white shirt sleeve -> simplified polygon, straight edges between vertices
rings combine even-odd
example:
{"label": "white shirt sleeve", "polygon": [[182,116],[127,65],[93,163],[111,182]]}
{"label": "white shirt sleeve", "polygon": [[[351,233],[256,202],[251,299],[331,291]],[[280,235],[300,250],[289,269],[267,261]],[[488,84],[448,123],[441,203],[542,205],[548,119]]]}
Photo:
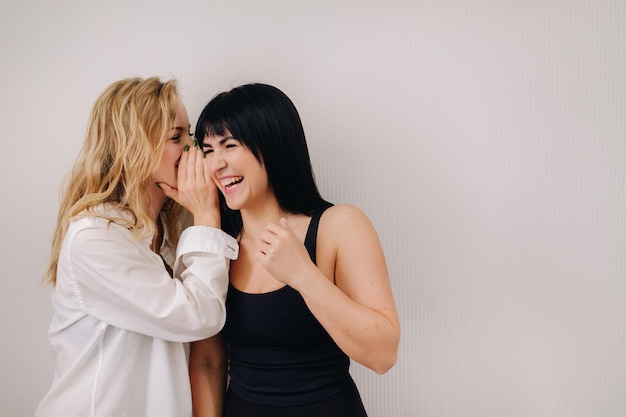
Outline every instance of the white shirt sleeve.
{"label": "white shirt sleeve", "polygon": [[68,230],[59,261],[57,285],[85,313],[116,327],[156,338],[178,342],[188,342],[209,337],[219,332],[225,323],[225,299],[228,286],[229,259],[237,259],[238,247],[236,240],[219,229],[195,225],[185,230],[180,238],[174,269],[174,279],[170,278],[161,258],[149,250],[149,242],[137,240],[123,227],[104,219],[91,217],[81,219],[73,223]]}

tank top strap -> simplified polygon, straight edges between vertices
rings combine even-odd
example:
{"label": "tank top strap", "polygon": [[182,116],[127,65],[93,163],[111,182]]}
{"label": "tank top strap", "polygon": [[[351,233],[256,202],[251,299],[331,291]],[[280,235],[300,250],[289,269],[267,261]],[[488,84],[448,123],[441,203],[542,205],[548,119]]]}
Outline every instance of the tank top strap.
{"label": "tank top strap", "polygon": [[332,204],[328,205],[315,210],[312,215],[310,223],[307,230],[304,243],[310,257],[314,264],[316,264],[316,241],[319,222],[322,215],[324,211],[328,208],[332,206]]}

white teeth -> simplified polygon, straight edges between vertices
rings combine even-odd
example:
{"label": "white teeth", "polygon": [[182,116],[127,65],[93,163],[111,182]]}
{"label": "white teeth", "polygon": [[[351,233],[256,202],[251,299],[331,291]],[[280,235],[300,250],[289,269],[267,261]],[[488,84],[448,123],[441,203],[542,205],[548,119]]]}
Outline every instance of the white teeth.
{"label": "white teeth", "polygon": [[232,177],[226,178],[221,180],[221,184],[225,187],[231,186],[232,185],[242,180],[244,178],[240,176],[236,177]]}

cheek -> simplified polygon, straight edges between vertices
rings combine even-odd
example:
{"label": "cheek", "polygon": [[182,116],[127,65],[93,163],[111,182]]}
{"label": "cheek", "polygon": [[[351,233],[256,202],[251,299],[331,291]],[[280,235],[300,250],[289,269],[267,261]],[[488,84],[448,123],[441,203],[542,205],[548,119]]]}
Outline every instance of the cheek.
{"label": "cheek", "polygon": [[182,152],[182,148],[179,147],[173,144],[168,146],[164,149],[163,159],[162,160],[173,164],[177,162],[180,157]]}

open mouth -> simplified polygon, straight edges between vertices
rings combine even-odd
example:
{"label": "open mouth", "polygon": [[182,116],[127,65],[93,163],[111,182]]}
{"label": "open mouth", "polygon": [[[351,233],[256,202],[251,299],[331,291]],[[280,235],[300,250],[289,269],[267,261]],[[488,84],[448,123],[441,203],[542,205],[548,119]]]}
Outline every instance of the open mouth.
{"label": "open mouth", "polygon": [[221,183],[225,190],[227,190],[231,189],[235,187],[243,181],[243,177],[241,176],[235,176],[233,177],[225,178],[221,180]]}

